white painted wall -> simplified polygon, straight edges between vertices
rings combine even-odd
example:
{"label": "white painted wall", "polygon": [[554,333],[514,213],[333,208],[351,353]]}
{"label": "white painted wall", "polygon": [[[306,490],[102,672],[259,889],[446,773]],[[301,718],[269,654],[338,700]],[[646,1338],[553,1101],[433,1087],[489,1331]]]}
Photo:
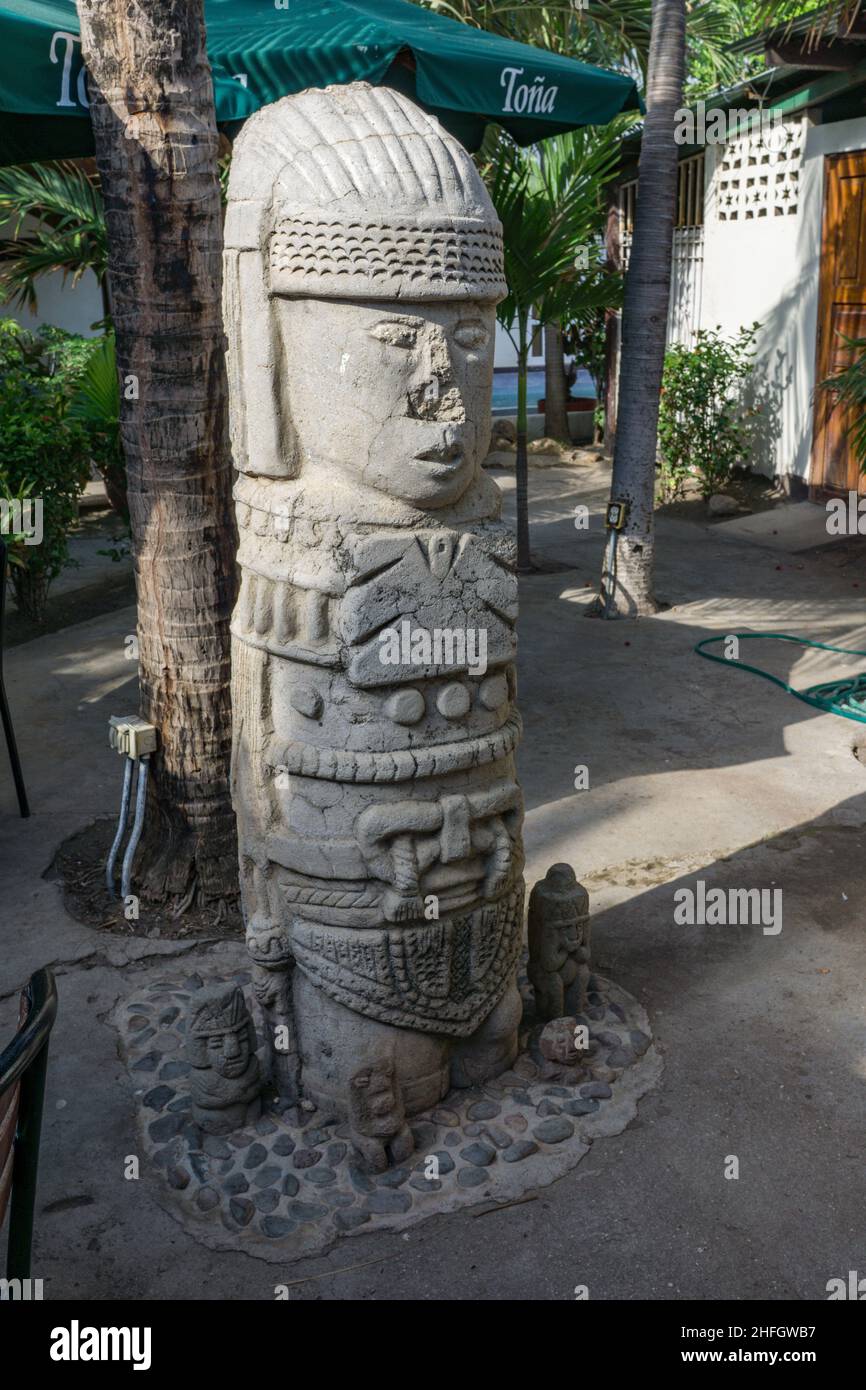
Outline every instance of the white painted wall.
{"label": "white painted wall", "polygon": [[[506,331],[497,320],[495,340],[495,369],[516,369],[517,363],[517,354],[511,339]],[[531,351],[529,365],[535,367],[544,366],[544,347],[543,332],[539,331],[533,341],[533,347],[536,351]]]}
{"label": "white painted wall", "polygon": [[825,155],[866,148],[866,117],[819,126],[807,119],[801,162],[798,214],[720,222],[718,214],[723,147],[708,147],[706,226],[701,327],[712,328],[719,325],[729,334],[758,320],[762,323],[755,381],[758,390],[769,394],[771,407],[778,412],[779,441],[765,447],[753,465],[766,475],[787,474],[808,478],[812,441],[820,260],[824,199]]}

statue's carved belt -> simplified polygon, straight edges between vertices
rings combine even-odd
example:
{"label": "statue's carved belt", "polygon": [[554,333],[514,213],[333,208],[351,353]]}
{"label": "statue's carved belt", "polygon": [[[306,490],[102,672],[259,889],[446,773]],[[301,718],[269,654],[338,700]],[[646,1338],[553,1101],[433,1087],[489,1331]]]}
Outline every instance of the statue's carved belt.
{"label": "statue's carved belt", "polygon": [[332,998],[359,1013],[392,1025],[455,1036],[467,1036],[475,1031],[500,1000],[513,975],[521,947],[523,888],[522,882],[497,903],[484,906],[456,918],[409,927],[359,930],[326,926],[295,919],[291,931],[295,961],[313,983]]}

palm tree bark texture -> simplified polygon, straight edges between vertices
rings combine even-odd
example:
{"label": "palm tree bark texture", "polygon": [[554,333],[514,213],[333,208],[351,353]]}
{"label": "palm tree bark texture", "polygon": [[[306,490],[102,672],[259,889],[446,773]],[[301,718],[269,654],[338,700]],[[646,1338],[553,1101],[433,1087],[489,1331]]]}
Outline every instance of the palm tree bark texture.
{"label": "palm tree bark texture", "polygon": [[617,425],[611,497],[627,504],[627,518],[618,540],[615,575],[606,570],[602,577],[601,612],[605,617],[637,617],[658,611],[653,592],[653,518],[658,418],[666,342],[679,153],[674,139],[675,113],[682,105],[685,68],[686,0],[653,0],[652,31],[647,88],[647,109],[640,156],[635,226],[626,282],[622,324],[622,348]]}
{"label": "palm tree bark texture", "polygon": [[544,328],[545,362],[545,436],[570,443],[570,436],[567,406],[568,395],[564,362],[562,326],[558,324],[547,324]]}
{"label": "palm tree bark texture", "polygon": [[218,143],[211,75],[206,55],[203,0],[152,0],[133,6],[126,0],[77,0],[109,242],[109,280],[121,384],[121,431],[126,460],[137,591],[141,714],[158,728],[159,745],[152,763],[147,819],[137,877],[143,897],[161,900],[176,895],[179,905],[230,900],[238,893],[236,834],[229,782],[231,732],[229,623],[235,595],[235,539],[221,299],[221,209],[217,167]]}

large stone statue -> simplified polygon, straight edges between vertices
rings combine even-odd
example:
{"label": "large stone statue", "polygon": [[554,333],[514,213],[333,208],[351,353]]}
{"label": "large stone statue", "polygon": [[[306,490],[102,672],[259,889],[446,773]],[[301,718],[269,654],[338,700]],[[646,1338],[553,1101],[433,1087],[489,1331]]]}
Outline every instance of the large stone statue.
{"label": "large stone statue", "polygon": [[353,83],[286,98],[251,117],[234,147],[226,222],[226,309],[242,586],[233,620],[234,796],[239,826],[243,904],[257,990],[272,1037],[273,1077],[287,1105],[300,1098],[343,1120],[374,1167],[406,1154],[408,1117],[440,1100],[450,1087],[476,1084],[508,1067],[516,1056],[521,1005],[515,979],[522,927],[522,802],[512,759],[521,726],[514,706],[516,593],[511,534],[498,520],[499,491],[480,469],[489,441],[495,305],[504,295],[501,230],[483,183],[465,150],[413,102],[388,89]]}

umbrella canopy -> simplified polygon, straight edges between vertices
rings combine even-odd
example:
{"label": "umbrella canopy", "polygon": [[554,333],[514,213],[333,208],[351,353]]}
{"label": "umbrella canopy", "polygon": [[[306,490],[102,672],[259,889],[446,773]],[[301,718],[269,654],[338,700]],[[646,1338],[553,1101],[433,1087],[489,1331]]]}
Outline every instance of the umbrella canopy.
{"label": "umbrella canopy", "polygon": [[[264,105],[294,91],[361,80],[398,87],[434,114],[469,148],[478,148],[487,122],[497,121],[522,145],[587,124],[605,124],[622,111],[641,108],[633,79],[481,31],[400,0],[204,0],[218,123],[230,127]],[[0,0],[0,163],[89,155],[93,149],[75,0]]]}

